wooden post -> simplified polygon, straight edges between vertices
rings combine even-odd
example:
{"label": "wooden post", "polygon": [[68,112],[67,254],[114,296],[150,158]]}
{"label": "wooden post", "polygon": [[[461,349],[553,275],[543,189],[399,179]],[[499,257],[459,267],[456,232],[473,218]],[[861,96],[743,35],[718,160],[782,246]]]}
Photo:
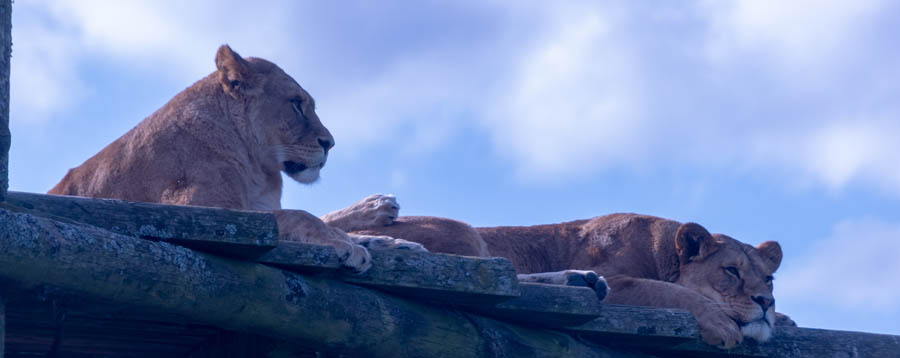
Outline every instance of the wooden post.
{"label": "wooden post", "polygon": [[[9,95],[10,89],[9,80],[10,72],[11,38],[11,0],[0,0],[0,202],[4,201],[8,187],[8,154],[10,146],[11,138],[9,130]],[[3,301],[2,292],[0,292],[0,358],[4,358],[5,344],[5,306]]]}
{"label": "wooden post", "polygon": [[10,88],[9,79],[10,73],[11,41],[11,0],[0,0],[0,201],[4,201],[8,187],[8,154],[10,146],[11,138],[9,130],[9,96]]}
{"label": "wooden post", "polygon": [[2,296],[0,296],[0,358],[4,358],[5,347],[6,325],[6,311],[5,302]]}

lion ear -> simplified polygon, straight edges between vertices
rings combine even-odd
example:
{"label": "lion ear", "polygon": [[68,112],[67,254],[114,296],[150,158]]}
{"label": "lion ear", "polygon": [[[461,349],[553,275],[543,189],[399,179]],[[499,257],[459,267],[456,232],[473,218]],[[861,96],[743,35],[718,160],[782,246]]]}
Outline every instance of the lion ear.
{"label": "lion ear", "polygon": [[215,59],[218,75],[218,80],[226,93],[236,98],[246,89],[249,76],[250,67],[248,62],[235,52],[227,44],[219,47]]}
{"label": "lion ear", "polygon": [[684,223],[677,229],[675,244],[679,259],[682,265],[699,259],[703,259],[717,250],[718,244],[709,232],[705,228],[698,224],[694,223]]}
{"label": "lion ear", "polygon": [[782,250],[779,243],[775,241],[766,241],[757,246],[757,250],[762,258],[768,261],[772,272],[776,271],[780,265],[782,260],[783,256]]}

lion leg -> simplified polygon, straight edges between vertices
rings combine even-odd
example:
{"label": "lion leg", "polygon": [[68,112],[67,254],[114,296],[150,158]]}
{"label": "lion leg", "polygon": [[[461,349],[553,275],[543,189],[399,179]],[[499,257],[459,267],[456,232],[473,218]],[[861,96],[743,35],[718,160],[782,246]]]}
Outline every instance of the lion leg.
{"label": "lion leg", "polygon": [[565,271],[524,274],[518,274],[517,277],[520,282],[538,283],[573,286],[586,287],[593,289],[600,301],[604,300],[608,293],[608,286],[606,280],[593,271],[585,270],[563,270]]}
{"label": "lion leg", "polygon": [[721,305],[703,296],[697,291],[669,282],[638,278],[622,275],[617,275],[606,278],[611,288],[606,303],[668,308],[678,308],[690,311],[695,317],[699,325],[701,337],[706,343],[720,348],[729,349],[734,347],[743,341],[743,333],[737,323],[726,314]]}
{"label": "lion leg", "polygon": [[313,215],[301,210],[275,210],[274,212],[277,222],[280,240],[326,245],[334,247],[342,265],[356,272],[363,272],[371,268],[371,257],[366,248],[354,242],[349,235],[338,229],[328,225]]}
{"label": "lion leg", "polygon": [[404,216],[397,218],[393,225],[387,226],[373,227],[353,232],[353,234],[372,235],[385,235],[390,237],[399,238],[422,244],[428,251],[433,252],[469,256],[478,256],[483,257],[490,256],[486,244],[479,234],[469,225],[459,221],[444,218],[417,216]]}
{"label": "lion leg", "polygon": [[798,326],[794,320],[792,320],[789,316],[779,312],[775,312],[775,320],[774,325],[779,326],[797,327]]}
{"label": "lion leg", "polygon": [[394,195],[375,194],[369,196],[354,204],[348,207],[325,215],[321,220],[329,225],[340,229],[346,232],[350,232],[373,228],[377,228],[393,224],[395,219],[398,217],[400,207]]}
{"label": "lion leg", "polygon": [[387,236],[364,235],[352,233],[348,235],[352,241],[357,244],[371,250],[382,250],[395,249],[422,252],[427,252],[424,246],[418,243],[413,242],[401,239],[397,239]]}

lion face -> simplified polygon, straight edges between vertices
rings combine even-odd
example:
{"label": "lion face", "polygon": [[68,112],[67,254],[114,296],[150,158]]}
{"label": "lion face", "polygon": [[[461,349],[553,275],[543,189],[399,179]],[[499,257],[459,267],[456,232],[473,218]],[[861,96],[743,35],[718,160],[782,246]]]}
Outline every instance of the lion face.
{"label": "lion face", "polygon": [[676,239],[676,246],[681,260],[680,275],[676,283],[694,289],[713,301],[720,304],[724,312],[739,325],[744,336],[763,342],[767,340],[773,332],[775,320],[775,300],[773,294],[773,274],[781,263],[782,253],[779,243],[771,241],[765,242],[756,247],[745,244],[725,235],[717,234],[711,235],[697,224],[685,224],[679,229]]}
{"label": "lion face", "polygon": [[235,98],[247,116],[256,123],[256,129],[261,132],[259,136],[266,148],[268,167],[283,171],[297,182],[308,183],[316,181],[327,160],[328,152],[334,145],[334,138],[321,122],[315,111],[315,101],[297,82],[276,65],[266,60],[255,58],[243,59],[226,45],[221,47],[216,57],[220,81],[226,93]]}

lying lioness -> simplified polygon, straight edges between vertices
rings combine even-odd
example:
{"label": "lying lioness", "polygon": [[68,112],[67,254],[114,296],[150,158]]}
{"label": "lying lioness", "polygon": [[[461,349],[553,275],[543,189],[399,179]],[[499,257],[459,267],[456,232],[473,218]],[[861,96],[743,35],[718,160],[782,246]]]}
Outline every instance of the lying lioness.
{"label": "lying lioness", "polygon": [[[763,342],[771,336],[776,322],[773,275],[782,260],[782,251],[778,242],[766,241],[755,248],[722,234],[711,234],[700,225],[635,214],[614,214],[595,218],[551,225],[475,228],[454,220],[431,217],[400,217],[393,225],[349,228],[360,234],[389,236],[420,242],[430,251],[477,256],[497,256],[509,258],[519,273],[545,273],[519,277],[524,280],[551,283],[566,283],[571,280],[573,271],[579,277],[584,277],[584,270],[590,270],[605,276],[610,289],[605,302],[624,304],[687,309],[698,319],[702,338],[709,344],[724,348],[734,347],[747,337]],[[787,316],[777,314],[781,324],[794,324]],[[601,289],[601,280],[594,286]]]}

